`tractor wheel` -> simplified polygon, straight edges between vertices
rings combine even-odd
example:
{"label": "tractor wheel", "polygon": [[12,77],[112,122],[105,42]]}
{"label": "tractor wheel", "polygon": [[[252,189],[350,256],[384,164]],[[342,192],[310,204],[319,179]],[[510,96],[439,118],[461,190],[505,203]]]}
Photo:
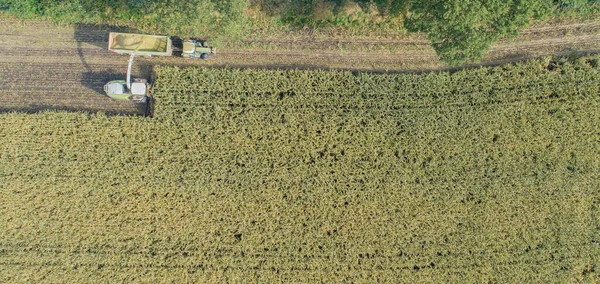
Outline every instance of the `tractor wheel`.
{"label": "tractor wheel", "polygon": [[200,58],[204,60],[209,59],[208,57],[210,56],[206,53],[202,53],[200,56]]}

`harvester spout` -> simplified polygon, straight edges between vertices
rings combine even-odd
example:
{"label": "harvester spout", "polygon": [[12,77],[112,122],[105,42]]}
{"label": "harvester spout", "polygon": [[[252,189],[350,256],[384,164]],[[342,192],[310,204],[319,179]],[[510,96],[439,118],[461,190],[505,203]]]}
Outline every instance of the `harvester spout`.
{"label": "harvester spout", "polygon": [[135,51],[134,53],[132,53],[130,57],[128,66],[127,75],[126,81],[127,89],[131,90],[131,71],[134,60],[135,55]]}

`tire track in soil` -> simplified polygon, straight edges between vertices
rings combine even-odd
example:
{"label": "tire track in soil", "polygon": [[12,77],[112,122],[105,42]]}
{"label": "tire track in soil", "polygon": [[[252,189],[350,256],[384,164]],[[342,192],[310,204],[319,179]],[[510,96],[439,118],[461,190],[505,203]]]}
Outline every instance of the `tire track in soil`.
{"label": "tire track in soil", "polygon": [[[327,39],[316,39],[309,36],[299,36],[293,39],[272,38],[270,39],[256,39],[245,41],[248,44],[270,44],[281,48],[294,47],[298,49],[305,48],[328,49],[342,45],[360,45],[373,46],[383,45],[406,46],[416,46],[428,48],[431,43],[422,36],[418,36],[413,39],[377,39],[361,37],[356,37],[352,39],[341,38]],[[525,38],[551,38],[557,36],[562,36],[567,32],[571,32],[571,35],[595,33],[600,33],[600,21],[590,21],[581,23],[559,25],[547,27],[530,28],[522,31],[516,41],[522,40]]]}
{"label": "tire track in soil", "polygon": [[564,24],[544,26],[540,27],[529,28],[522,31],[521,34],[542,33],[548,31],[562,31],[575,29],[588,28],[593,28],[595,29],[600,28],[600,21],[596,20],[592,21],[587,21],[579,23]]}
{"label": "tire track in soil", "polygon": [[[498,45],[489,49],[492,51],[498,51],[517,50],[528,49],[538,47],[560,46],[567,45],[594,44],[600,42],[600,34],[590,35],[574,36],[561,39],[555,39],[553,38],[517,44],[503,45]],[[276,55],[299,56],[307,56],[307,54],[318,56],[335,56],[341,54],[338,52],[324,52],[314,53],[286,51],[263,51],[240,50],[236,51],[225,51],[218,53],[221,55],[245,55],[252,54],[258,56],[271,56]],[[392,54],[392,53],[385,54],[385,53],[377,55],[386,59],[394,57],[403,58],[414,58],[415,56],[421,58],[437,58],[437,54],[433,53],[425,54],[421,54],[424,52],[413,52],[413,55]],[[372,53],[366,52],[354,52],[350,54],[344,54],[344,56],[362,56],[373,55]]]}

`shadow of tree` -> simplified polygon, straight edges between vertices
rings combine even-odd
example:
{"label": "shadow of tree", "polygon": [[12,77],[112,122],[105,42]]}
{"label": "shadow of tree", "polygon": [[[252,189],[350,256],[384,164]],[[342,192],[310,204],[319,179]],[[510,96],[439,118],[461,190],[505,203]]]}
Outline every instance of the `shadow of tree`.
{"label": "shadow of tree", "polygon": [[454,68],[458,70],[467,68],[471,68],[481,66],[497,66],[507,64],[511,64],[531,60],[543,58],[550,58],[553,60],[560,60],[564,62],[573,62],[582,57],[591,56],[600,54],[600,49],[586,50],[580,50],[570,48],[562,50],[548,53],[543,55],[535,54],[525,51],[513,52],[493,57],[491,61],[484,61],[476,63],[468,64]]}

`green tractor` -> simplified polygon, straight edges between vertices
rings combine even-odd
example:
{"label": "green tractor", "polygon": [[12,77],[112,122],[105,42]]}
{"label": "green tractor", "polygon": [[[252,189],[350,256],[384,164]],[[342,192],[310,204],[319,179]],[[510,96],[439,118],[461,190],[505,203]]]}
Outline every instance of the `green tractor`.
{"label": "green tractor", "polygon": [[217,53],[216,49],[211,47],[204,41],[191,39],[189,40],[183,41],[182,57],[189,59],[200,59],[207,60],[212,59],[212,55]]}

